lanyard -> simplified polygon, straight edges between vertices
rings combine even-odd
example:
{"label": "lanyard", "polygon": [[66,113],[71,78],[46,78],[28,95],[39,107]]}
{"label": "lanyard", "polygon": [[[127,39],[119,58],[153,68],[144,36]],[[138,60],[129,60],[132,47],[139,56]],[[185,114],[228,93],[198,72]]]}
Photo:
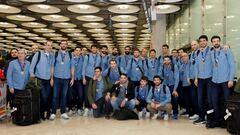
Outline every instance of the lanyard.
{"label": "lanyard", "polygon": [[181,69],[181,74],[183,78],[185,72],[186,66],[187,65],[183,63]]}
{"label": "lanyard", "polygon": [[125,55],[125,60],[127,66],[129,59],[128,55]]}
{"label": "lanyard", "polygon": [[[161,88],[160,86],[159,91],[157,91],[159,90],[155,88],[155,92],[154,95],[155,99],[158,99],[156,98],[160,97],[161,93],[160,95]],[[158,97],[155,96],[156,94]]]}
{"label": "lanyard", "polygon": [[154,60],[156,59],[152,60],[151,59],[152,68],[155,68],[156,61]]}
{"label": "lanyard", "polygon": [[192,52],[192,63],[194,66],[196,58],[195,55],[196,52],[194,52],[196,51]]}
{"label": "lanyard", "polygon": [[135,62],[137,67],[139,67],[139,61],[141,60],[136,61],[136,59],[134,59],[134,63]]}
{"label": "lanyard", "polygon": [[61,52],[62,63],[63,62],[64,62],[66,55],[66,53]]}
{"label": "lanyard", "polygon": [[22,74],[23,73],[25,69],[25,61],[24,64],[21,64],[19,60],[18,61],[19,65],[21,69]]}
{"label": "lanyard", "polygon": [[203,53],[205,52],[201,52],[202,56],[202,61],[205,62],[207,54],[208,54],[209,48],[210,47],[208,47],[205,54]]}
{"label": "lanyard", "polygon": [[[48,64],[50,64],[50,54],[48,53],[49,54],[45,53],[45,55],[47,59]],[[40,55],[41,55],[41,54],[40,53]]]}
{"label": "lanyard", "polygon": [[97,60],[97,55],[93,56],[95,55],[92,55],[94,62],[93,61],[94,65],[95,68]]}
{"label": "lanyard", "polygon": [[219,51],[214,50],[214,57],[215,63],[218,63],[219,61],[219,57],[221,48]]}
{"label": "lanyard", "polygon": [[163,70],[166,70],[166,76],[169,78],[170,75],[172,70],[171,67],[172,69],[171,65],[168,69],[167,65],[166,68]]}
{"label": "lanyard", "polygon": [[77,58],[76,56],[75,61],[75,65],[76,67],[79,63],[80,59],[80,57]]}
{"label": "lanyard", "polygon": [[[143,93],[144,94],[140,96],[143,98],[146,96],[147,92],[147,87],[146,86],[142,88],[139,86],[140,87],[139,90],[139,97],[140,95],[140,90],[142,94]],[[144,89],[145,89],[145,90],[144,91]]]}

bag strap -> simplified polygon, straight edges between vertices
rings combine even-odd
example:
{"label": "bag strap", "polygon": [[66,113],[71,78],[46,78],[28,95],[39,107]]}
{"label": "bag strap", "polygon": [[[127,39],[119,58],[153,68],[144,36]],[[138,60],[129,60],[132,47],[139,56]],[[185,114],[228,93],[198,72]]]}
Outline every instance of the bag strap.
{"label": "bag strap", "polygon": [[36,73],[36,69],[41,57],[41,52],[39,50],[37,54],[38,54],[38,55],[36,63],[34,67],[34,75]]}

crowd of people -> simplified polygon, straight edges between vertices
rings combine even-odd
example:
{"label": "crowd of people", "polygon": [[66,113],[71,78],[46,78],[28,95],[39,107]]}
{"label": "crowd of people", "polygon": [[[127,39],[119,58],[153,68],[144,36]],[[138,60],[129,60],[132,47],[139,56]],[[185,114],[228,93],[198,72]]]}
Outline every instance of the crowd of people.
{"label": "crowd of people", "polygon": [[104,116],[109,119],[115,110],[126,109],[133,110],[138,113],[139,118],[147,118],[156,119],[161,118],[165,120],[173,119],[178,120],[179,116],[183,115],[189,118],[195,124],[205,124],[207,128],[211,128],[223,126],[225,121],[224,119],[225,111],[224,102],[231,96],[236,71],[234,57],[230,47],[221,45],[221,38],[214,35],[209,43],[207,35],[201,35],[198,40],[191,42],[191,53],[189,54],[180,49],[172,49],[170,55],[169,46],[166,44],[162,45],[162,55],[156,57],[156,50],[152,49],[150,50],[146,49],[140,50],[136,48],[132,49],[129,45],[124,48],[124,54],[119,55],[118,48],[113,48],[111,54],[108,54],[108,46],[101,46],[100,50],[96,45],[91,45],[91,52],[87,52],[87,48],[83,47],[76,47],[72,53],[67,50],[68,45],[68,41],[61,41],[59,50],[53,54],[52,49],[52,41],[47,41],[44,45],[44,50],[38,50],[36,46],[32,55],[26,59],[26,51],[22,49],[12,49],[11,52],[12,59],[5,65],[5,69],[9,91],[9,97],[10,105],[13,106],[11,102],[17,93],[24,90],[28,82],[29,78],[37,78],[41,85],[40,98],[41,103],[40,108],[41,120],[49,119],[53,121],[56,117],[56,111],[60,107],[61,118],[67,120],[74,113],[83,116],[90,116],[91,114],[96,118]]}

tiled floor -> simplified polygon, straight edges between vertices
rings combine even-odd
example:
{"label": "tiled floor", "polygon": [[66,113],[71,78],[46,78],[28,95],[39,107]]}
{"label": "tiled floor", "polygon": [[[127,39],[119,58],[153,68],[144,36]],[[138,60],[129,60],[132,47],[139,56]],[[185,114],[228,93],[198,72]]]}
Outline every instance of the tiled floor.
{"label": "tiled floor", "polygon": [[0,123],[0,135],[228,135],[227,131],[219,128],[213,129],[207,129],[203,126],[193,125],[189,120],[182,118],[180,120],[176,121],[171,120],[167,122],[162,120],[131,120],[127,121],[107,120],[103,118],[98,119],[81,117],[71,117],[71,119],[66,121],[66,120],[57,119],[54,121],[45,121],[40,124],[30,126],[22,127],[13,125],[11,122]]}

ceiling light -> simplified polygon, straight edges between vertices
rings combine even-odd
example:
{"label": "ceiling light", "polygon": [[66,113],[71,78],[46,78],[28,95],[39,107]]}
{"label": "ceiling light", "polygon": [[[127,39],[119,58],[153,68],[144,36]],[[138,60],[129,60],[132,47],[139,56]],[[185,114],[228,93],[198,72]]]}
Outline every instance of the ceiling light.
{"label": "ceiling light", "polygon": [[206,9],[210,9],[214,7],[211,5],[206,5],[205,7]]}
{"label": "ceiling light", "polygon": [[167,14],[176,12],[180,10],[180,7],[176,5],[165,4],[163,5],[159,5],[155,6],[156,8],[156,13],[159,14]]}
{"label": "ceiling light", "polygon": [[75,13],[88,14],[92,13],[96,13],[100,11],[100,9],[98,7],[90,5],[82,4],[77,4],[75,5],[71,5],[67,7],[68,10]]}
{"label": "ceiling light", "polygon": [[129,6],[127,5],[118,5],[118,8],[122,10],[125,10],[129,8]]}
{"label": "ceiling light", "polygon": [[64,1],[69,2],[80,3],[78,2],[82,3],[87,2],[91,2],[93,0],[64,0]]}
{"label": "ceiling light", "polygon": [[222,23],[216,23],[213,25],[218,26],[222,25]]}
{"label": "ceiling light", "polygon": [[166,9],[170,8],[170,5],[160,5],[158,6],[157,7],[157,8],[162,9]]}
{"label": "ceiling light", "polygon": [[139,0],[109,0],[113,2],[124,3],[135,2]]}
{"label": "ceiling light", "polygon": [[15,7],[7,5],[1,4],[0,5],[0,13],[5,13],[9,14],[13,13],[17,13],[21,12],[21,10]]}
{"label": "ceiling light", "polygon": [[231,15],[226,17],[228,18],[227,19],[235,18],[235,16]]}
{"label": "ceiling light", "polygon": [[40,13],[48,14],[52,14],[60,12],[61,10],[57,7],[51,5],[39,4],[32,4],[34,5],[30,5],[26,8],[29,10],[33,12]]}
{"label": "ceiling light", "polygon": [[158,2],[163,3],[174,3],[184,1],[182,0],[157,0]]}
{"label": "ceiling light", "polygon": [[138,6],[130,5],[123,4],[121,5],[114,5],[109,7],[108,10],[113,13],[122,14],[129,14],[138,12],[140,9]]}
{"label": "ceiling light", "polygon": [[90,6],[88,5],[78,5],[78,8],[83,9],[85,10],[90,8]]}
{"label": "ceiling light", "polygon": [[47,10],[48,9],[51,7],[47,5],[37,5],[38,8]]}
{"label": "ceiling light", "polygon": [[6,10],[10,8],[10,6],[6,5],[2,5],[1,3],[0,8],[2,9],[6,9]]}

